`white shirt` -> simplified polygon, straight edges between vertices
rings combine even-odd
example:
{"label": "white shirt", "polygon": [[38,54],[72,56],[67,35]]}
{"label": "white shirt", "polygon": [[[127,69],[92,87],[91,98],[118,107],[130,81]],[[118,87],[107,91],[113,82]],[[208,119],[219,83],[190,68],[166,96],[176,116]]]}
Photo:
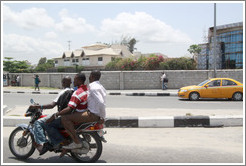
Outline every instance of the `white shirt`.
{"label": "white shirt", "polygon": [[164,73],[161,77],[161,81],[162,81],[166,78],[166,74]]}
{"label": "white shirt", "polygon": [[73,90],[73,88],[67,88],[63,89],[63,90],[59,92],[58,96],[52,101],[56,103],[57,103],[58,100],[61,95],[68,90]]}
{"label": "white shirt", "polygon": [[20,76],[17,76],[16,81],[19,82],[20,82]]}
{"label": "white shirt", "polygon": [[99,81],[95,81],[89,84],[88,100],[87,98],[88,104],[88,110],[93,113],[99,116],[104,119],[105,119],[106,115],[106,110],[105,112],[106,104],[106,89],[101,85]]}

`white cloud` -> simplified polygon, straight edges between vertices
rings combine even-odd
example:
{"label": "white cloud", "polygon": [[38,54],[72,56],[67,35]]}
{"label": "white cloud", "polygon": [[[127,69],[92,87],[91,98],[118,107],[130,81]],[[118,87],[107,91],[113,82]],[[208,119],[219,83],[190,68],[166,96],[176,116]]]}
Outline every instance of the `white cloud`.
{"label": "white cloud", "polygon": [[53,32],[49,32],[45,33],[45,38],[49,39],[53,39],[57,38],[57,34],[56,33],[52,31]]}
{"label": "white cloud", "polygon": [[48,15],[45,9],[41,8],[35,8],[35,7],[17,12],[12,11],[8,6],[4,5],[3,8],[3,17],[4,21],[10,22],[14,23],[20,27],[24,28],[29,30],[32,29],[43,27],[50,27],[54,25],[54,20],[50,17]]}
{"label": "white cloud", "polygon": [[128,13],[120,13],[115,19],[111,19],[109,18],[102,21],[102,25],[100,29],[101,31],[101,35],[119,39],[122,35],[128,35],[134,37],[142,42],[159,42],[163,43],[182,42],[191,42],[191,41],[190,37],[186,34],[178,30],[176,30],[172,27],[164,22],[161,21],[144,12],[135,12],[134,14]]}
{"label": "white cloud", "polygon": [[59,15],[61,18],[61,22],[57,23],[55,26],[56,29],[62,32],[68,32],[74,34],[81,34],[87,32],[92,32],[96,30],[94,26],[87,23],[85,19],[80,17],[75,18],[71,17],[68,15],[68,11],[66,9],[62,9],[59,13]]}
{"label": "white cloud", "polygon": [[12,57],[17,60],[27,60],[31,62],[32,63],[38,63],[38,61],[41,57],[45,57],[49,59],[61,56],[64,49],[59,43],[47,41],[35,38],[19,35],[15,34],[11,34],[5,35],[4,33],[3,38],[3,56],[6,57]]}

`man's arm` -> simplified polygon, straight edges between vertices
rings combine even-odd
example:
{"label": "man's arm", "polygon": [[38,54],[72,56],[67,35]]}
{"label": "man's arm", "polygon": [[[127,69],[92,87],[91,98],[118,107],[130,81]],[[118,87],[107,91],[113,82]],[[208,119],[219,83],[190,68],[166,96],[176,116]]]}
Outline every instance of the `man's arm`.
{"label": "man's arm", "polygon": [[68,106],[68,107],[65,108],[59,112],[53,114],[50,118],[46,120],[46,123],[49,123],[55,119],[59,116],[60,116],[70,113],[73,109],[72,108]]}
{"label": "man's arm", "polygon": [[51,109],[55,107],[56,106],[56,102],[52,102],[52,103],[44,105],[32,105],[28,108],[33,109],[31,108],[40,109]]}
{"label": "man's arm", "polygon": [[72,108],[68,106],[68,107],[65,108],[59,112],[56,113],[56,116],[59,116],[64,115],[70,113],[72,112],[70,111],[74,110]]}

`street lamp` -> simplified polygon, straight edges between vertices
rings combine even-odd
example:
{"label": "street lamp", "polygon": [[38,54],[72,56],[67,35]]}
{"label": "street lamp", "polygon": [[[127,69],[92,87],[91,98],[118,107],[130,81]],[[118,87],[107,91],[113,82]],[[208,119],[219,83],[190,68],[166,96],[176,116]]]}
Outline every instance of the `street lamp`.
{"label": "street lamp", "polygon": [[213,49],[214,47],[213,51],[214,59],[214,77],[215,79],[217,75],[216,66],[216,3],[214,3],[214,36],[213,34],[214,38],[214,42],[213,45],[214,43]]}

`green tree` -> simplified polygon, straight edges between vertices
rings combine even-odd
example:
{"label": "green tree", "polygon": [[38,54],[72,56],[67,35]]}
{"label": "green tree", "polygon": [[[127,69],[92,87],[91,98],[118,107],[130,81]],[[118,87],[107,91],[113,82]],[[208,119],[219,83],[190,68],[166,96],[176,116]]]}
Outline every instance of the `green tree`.
{"label": "green tree", "polygon": [[130,52],[131,52],[132,54],[135,49],[135,45],[137,42],[135,38],[132,38],[128,43],[128,47]]}
{"label": "green tree", "polygon": [[201,52],[201,48],[197,45],[193,44],[195,45],[191,45],[188,50],[190,53],[191,54],[193,54],[193,59]]}
{"label": "green tree", "polygon": [[40,59],[38,64],[36,68],[35,69],[36,72],[45,72],[49,69],[54,67],[54,60],[50,59],[48,61],[46,57],[44,57]]}
{"label": "green tree", "polygon": [[3,61],[3,66],[4,66],[3,70],[6,71],[10,72],[11,73],[17,73],[28,72],[32,71],[30,69],[30,65],[27,64],[27,61],[21,61],[13,60],[13,58],[11,57],[6,57],[3,59],[7,59]]}
{"label": "green tree", "polygon": [[132,53],[133,53],[133,52],[136,48],[135,49],[135,45],[138,41],[136,39],[129,36],[126,36],[122,37],[122,38],[120,42],[120,44],[127,46],[129,51]]}
{"label": "green tree", "polygon": [[47,58],[46,57],[42,57],[42,59],[41,57],[38,63],[38,65],[41,65],[46,63],[47,62]]}
{"label": "green tree", "polygon": [[10,57],[6,57],[3,59],[7,59],[3,61],[3,67],[4,65],[3,70],[6,71],[11,72],[9,71],[13,68],[14,62],[11,60],[14,58]]}

